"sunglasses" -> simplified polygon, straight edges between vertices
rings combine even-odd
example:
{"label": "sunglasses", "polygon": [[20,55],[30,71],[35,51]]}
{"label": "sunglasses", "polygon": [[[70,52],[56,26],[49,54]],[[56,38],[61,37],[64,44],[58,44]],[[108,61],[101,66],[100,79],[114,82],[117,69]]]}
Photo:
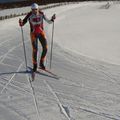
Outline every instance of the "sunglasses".
{"label": "sunglasses", "polygon": [[32,9],[32,11],[37,11],[39,9]]}

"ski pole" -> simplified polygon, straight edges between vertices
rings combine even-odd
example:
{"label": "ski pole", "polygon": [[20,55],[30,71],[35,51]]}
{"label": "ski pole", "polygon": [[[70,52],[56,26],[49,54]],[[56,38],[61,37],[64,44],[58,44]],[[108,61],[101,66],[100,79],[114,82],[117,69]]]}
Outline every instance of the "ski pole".
{"label": "ski pole", "polygon": [[51,47],[50,60],[50,70],[52,65],[52,60],[53,48],[53,43],[54,31],[54,22],[53,20],[52,30],[52,34],[51,43]]}
{"label": "ski pole", "polygon": [[25,47],[24,38],[23,29],[21,25],[21,27],[22,39],[24,52],[24,56],[26,68],[26,72],[27,70],[27,62],[26,51]]}

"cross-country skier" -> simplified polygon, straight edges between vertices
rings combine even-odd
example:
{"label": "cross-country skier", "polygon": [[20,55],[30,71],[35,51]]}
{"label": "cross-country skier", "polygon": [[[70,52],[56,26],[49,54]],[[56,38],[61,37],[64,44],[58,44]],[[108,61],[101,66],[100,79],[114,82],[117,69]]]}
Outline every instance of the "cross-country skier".
{"label": "cross-country skier", "polygon": [[39,66],[41,69],[45,69],[45,67],[44,63],[47,52],[48,47],[47,45],[47,41],[45,35],[43,24],[43,20],[47,21],[49,23],[55,22],[54,21],[56,17],[55,14],[50,18],[52,19],[48,19],[45,15],[39,8],[38,4],[34,3],[31,6],[31,11],[27,14],[23,20],[19,19],[19,24],[21,27],[29,21],[30,25],[30,32],[32,47],[32,57],[33,67],[33,71],[34,73],[37,69],[37,56],[38,44],[38,40],[39,40],[42,46],[43,51],[42,52],[40,60]]}

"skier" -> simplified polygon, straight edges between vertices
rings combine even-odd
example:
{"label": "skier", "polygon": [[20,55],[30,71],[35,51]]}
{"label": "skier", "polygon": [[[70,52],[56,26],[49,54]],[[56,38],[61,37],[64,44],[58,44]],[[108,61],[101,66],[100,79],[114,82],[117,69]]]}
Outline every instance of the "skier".
{"label": "skier", "polygon": [[48,46],[47,47],[47,42],[44,31],[43,24],[43,20],[44,20],[49,23],[55,22],[53,21],[56,19],[56,15],[55,14],[50,18],[52,19],[48,19],[45,15],[39,8],[38,4],[34,3],[31,6],[31,10],[22,21],[22,19],[19,19],[19,24],[21,27],[29,21],[30,25],[30,32],[32,47],[32,57],[33,67],[33,71],[34,73],[37,69],[37,58],[38,42],[38,38],[42,46],[43,51],[42,52],[39,65],[40,68],[45,70],[45,66],[44,63],[47,52]]}

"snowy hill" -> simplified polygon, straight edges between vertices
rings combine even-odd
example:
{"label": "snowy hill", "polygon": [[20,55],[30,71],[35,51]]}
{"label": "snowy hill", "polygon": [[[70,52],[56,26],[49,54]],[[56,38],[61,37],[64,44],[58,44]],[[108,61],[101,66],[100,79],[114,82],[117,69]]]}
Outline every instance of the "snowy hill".
{"label": "snowy hill", "polygon": [[[55,12],[57,16],[55,23],[54,39],[53,56],[52,67],[51,71],[55,73],[57,77],[50,74],[46,72],[36,73],[35,81],[30,84],[29,80],[32,78],[29,72],[26,72],[24,61],[24,56],[22,43],[21,30],[18,24],[18,18],[14,18],[5,20],[0,22],[0,82],[0,120],[120,120],[120,79],[120,65],[120,57],[119,53],[120,49],[119,45],[120,19],[120,4],[113,4],[112,2],[107,10],[104,6],[108,3],[104,2],[85,2],[78,4],[73,4],[65,6],[62,6],[50,9],[44,11],[49,18]],[[29,32],[29,24],[23,27],[25,40],[28,68],[32,67],[31,58],[31,46]],[[47,40],[48,40],[49,48],[47,56],[46,65],[49,69],[50,55],[50,48],[52,29],[52,24],[45,23],[45,28]],[[41,47],[39,47],[39,57],[40,55]]]}

